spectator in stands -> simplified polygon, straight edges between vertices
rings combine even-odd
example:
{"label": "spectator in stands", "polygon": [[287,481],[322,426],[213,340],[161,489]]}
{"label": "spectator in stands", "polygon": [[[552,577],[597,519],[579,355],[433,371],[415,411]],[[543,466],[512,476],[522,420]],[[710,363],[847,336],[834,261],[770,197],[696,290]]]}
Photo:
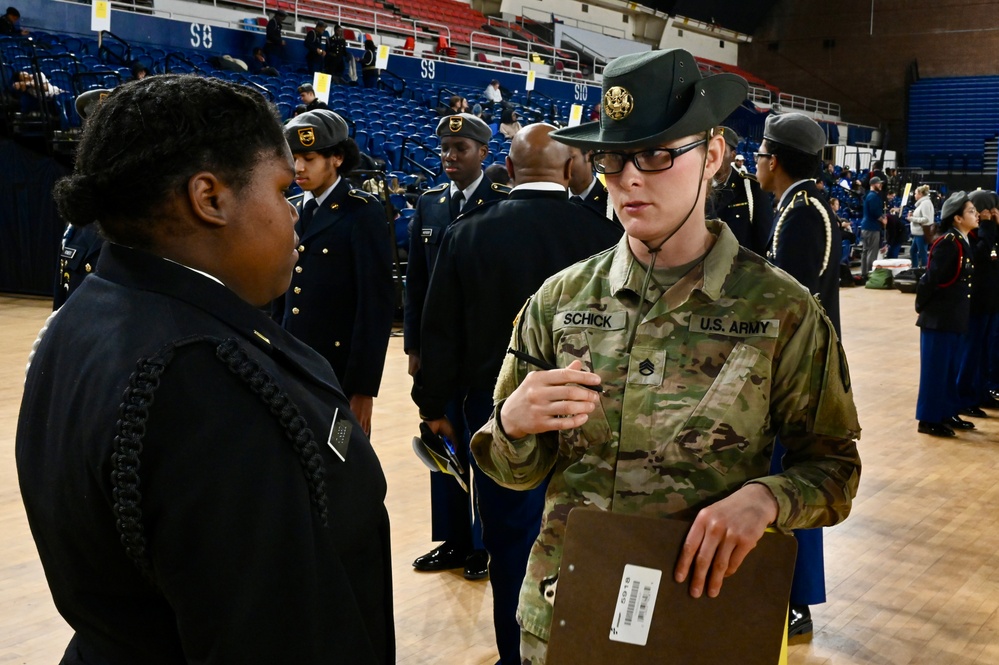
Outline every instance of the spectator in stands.
{"label": "spectator in stands", "polygon": [[841,188],[848,192],[852,190],[853,185],[853,181],[852,174],[849,168],[844,168],[841,172],[840,179],[837,183]]}
{"label": "spectator in stands", "polygon": [[926,240],[926,231],[935,223],[935,212],[932,200],[929,196],[930,186],[924,184],[916,188],[914,196],[916,201],[916,206],[909,214],[911,243],[910,248],[910,257],[912,268],[924,268],[926,264],[928,246]]}
{"label": "spectator in stands", "polygon": [[18,73],[17,79],[12,85],[13,90],[18,94],[22,113],[33,113],[41,111],[43,102],[47,104],[50,111],[55,112],[53,98],[64,91],[50,83],[44,73],[38,72],[36,76],[30,71],[26,70]]}
{"label": "spectator in stands", "polygon": [[273,67],[268,65],[264,49],[260,47],[255,47],[252,52],[252,55],[247,64],[250,73],[259,75],[263,75],[275,77],[280,75],[278,71]]}
{"label": "spectator in stands", "polygon": [[328,39],[326,56],[324,66],[324,71],[332,76],[337,83],[343,83],[343,79],[346,66],[345,60],[348,56],[347,44],[343,34],[343,28],[339,23],[333,26],[333,35]]}
{"label": "spectator in stands", "polygon": [[6,9],[4,16],[0,17],[0,36],[15,36],[20,35],[25,36],[29,34],[29,31],[20,27],[19,22],[21,17],[19,10],[11,6]]}
{"label": "spectator in stands", "polygon": [[143,64],[136,62],[131,67],[132,80],[140,80],[146,78],[150,73],[148,69]]}
{"label": "spectator in stands", "polygon": [[72,174],[57,183],[53,194],[64,220],[80,226],[97,222],[108,241],[97,268],[51,320],[29,368],[15,447],[25,509],[56,604],[75,631],[63,663],[246,663],[395,662],[390,550],[384,474],[327,361],[265,316],[259,309],[287,289],[296,259],[295,213],[283,195],[294,179],[292,159],[273,105],[254,90],[215,78],[163,75],[117,87],[88,118]]}
{"label": "spectator in stands", "polygon": [[364,52],[361,59],[362,71],[362,79],[364,87],[369,88],[375,88],[379,81],[379,71],[376,66],[377,58],[377,51],[376,46],[371,39],[366,39],[364,43]]}
{"label": "spectator in stands", "polygon": [[834,171],[834,165],[831,161],[825,163],[820,177],[823,181],[827,190],[830,190],[836,183]]}
{"label": "spectator in stands", "polygon": [[598,101],[593,107],[589,116],[589,121],[599,121],[601,114],[601,105]]}
{"label": "spectator in stands", "polygon": [[871,190],[864,199],[863,210],[863,216],[860,226],[863,250],[861,260],[861,280],[866,282],[881,245],[882,232],[888,221],[884,211],[884,203],[880,193],[884,183],[880,178],[875,177],[870,180]]}
{"label": "spectator in stands", "polygon": [[319,20],[313,30],[307,32],[304,42],[304,47],[306,51],[306,61],[309,72],[318,72],[323,71],[323,67],[326,54],[326,43],[329,37],[326,31],[326,22]]}
{"label": "spectator in stands", "polygon": [[501,118],[501,122],[499,126],[500,133],[507,139],[512,139],[521,128],[522,126],[519,121],[519,117],[516,111],[511,108],[506,108],[502,111]]}
{"label": "spectator in stands", "polygon": [[449,111],[448,115],[460,113],[469,113],[469,106],[467,101],[465,98],[458,95],[452,95],[449,100]]}
{"label": "spectator in stands", "polygon": [[732,162],[730,162],[730,167],[737,172],[743,175],[748,174],[748,169],[745,164],[745,157],[741,154],[736,154]]}
{"label": "spectator in stands", "polygon": [[893,206],[886,215],[885,234],[885,240],[887,247],[885,258],[890,259],[898,259],[901,250],[901,246],[905,239],[905,226],[899,216],[899,208]]}
{"label": "spectator in stands", "polygon": [[842,239],[841,244],[842,248],[840,262],[840,286],[854,286],[851,267],[852,248],[856,243],[856,235],[849,220],[842,218],[839,214],[841,203],[839,199],[832,196],[829,200],[829,205],[836,217],[836,222],[840,225]]}
{"label": "spectator in stands", "polygon": [[500,104],[503,100],[503,96],[500,87],[500,83],[497,79],[493,79],[485,89],[483,95],[486,100],[495,104]]}
{"label": "spectator in stands", "polygon": [[296,117],[304,113],[308,112],[307,106],[303,104],[297,104],[293,110],[292,117]]}
{"label": "spectator in stands", "polygon": [[279,9],[273,15],[269,22],[267,23],[264,49],[270,62],[276,65],[280,64],[283,54],[283,49],[285,45],[285,41],[282,34],[283,26],[283,22],[288,14],[283,10]]}
{"label": "spectator in stands", "polygon": [[323,109],[328,108],[327,104],[317,98],[314,88],[311,83],[304,83],[297,88],[301,101],[305,106],[307,111],[312,111],[318,109]]}

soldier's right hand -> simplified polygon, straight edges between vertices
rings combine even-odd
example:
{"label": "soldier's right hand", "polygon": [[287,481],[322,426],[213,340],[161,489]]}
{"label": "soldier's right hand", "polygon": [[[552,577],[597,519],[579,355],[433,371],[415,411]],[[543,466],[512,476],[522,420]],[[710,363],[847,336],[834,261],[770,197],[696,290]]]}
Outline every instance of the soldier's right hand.
{"label": "soldier's right hand", "polygon": [[567,368],[531,372],[506,400],[501,408],[500,419],[503,430],[509,438],[518,439],[530,434],[577,428],[585,423],[599,400],[599,393],[580,386],[584,385],[599,386],[602,379],[596,374],[582,369],[582,363],[575,359]]}
{"label": "soldier's right hand", "polygon": [[421,369],[421,361],[419,353],[418,353],[412,351],[408,353],[408,373],[411,377],[416,375],[416,373]]}

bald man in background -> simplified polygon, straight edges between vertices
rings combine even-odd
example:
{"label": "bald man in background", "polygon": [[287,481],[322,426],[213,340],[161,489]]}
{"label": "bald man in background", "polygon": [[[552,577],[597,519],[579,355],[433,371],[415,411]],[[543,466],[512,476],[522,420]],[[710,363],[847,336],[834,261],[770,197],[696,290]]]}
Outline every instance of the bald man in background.
{"label": "bald man in background", "polygon": [[[549,138],[553,126],[539,123],[524,127],[513,137],[506,166],[515,186],[507,199],[488,202],[455,222],[444,237],[428,289],[422,321],[421,348],[423,382],[412,394],[430,428],[462,443],[466,452],[470,435],[485,423],[493,411],[492,391],[510,340],[514,319],[526,301],[548,277],[578,261],[615,246],[622,234],[621,227],[586,208],[569,202],[567,193],[572,163],[570,148]],[[472,478],[483,525],[483,541],[490,556],[489,571],[494,601],[494,623],[502,664],[519,664],[520,633],[515,614],[530,549],[539,532],[546,484],[528,492],[508,491],[477,470]],[[456,432],[444,414],[448,400],[462,393],[467,432]]]}

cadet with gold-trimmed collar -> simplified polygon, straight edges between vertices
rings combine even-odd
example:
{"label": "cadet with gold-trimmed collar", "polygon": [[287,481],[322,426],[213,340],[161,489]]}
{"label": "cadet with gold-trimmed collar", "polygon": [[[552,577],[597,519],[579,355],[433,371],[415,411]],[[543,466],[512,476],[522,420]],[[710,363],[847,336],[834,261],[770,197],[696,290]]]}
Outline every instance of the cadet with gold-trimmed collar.
{"label": "cadet with gold-trimmed collar", "polygon": [[[482,163],[488,152],[488,143],[492,136],[489,126],[473,114],[461,113],[441,118],[436,130],[440,143],[442,168],[450,181],[426,191],[417,202],[415,214],[411,223],[404,316],[404,348],[409,357],[409,372],[418,386],[421,380],[419,373],[421,344],[427,343],[421,336],[421,325],[428,286],[445,231],[459,215],[467,214],[490,201],[505,198],[510,188],[492,182],[482,171]],[[432,539],[444,543],[413,561],[416,570],[433,571],[464,567],[467,578],[477,579],[485,576],[485,554],[476,520],[473,525],[471,499],[455,482],[443,474],[431,474]],[[456,394],[448,408],[448,417],[459,432],[464,430],[462,411]]]}
{"label": "cadet with gold-trimmed collar", "polygon": [[299,238],[299,258],[279,313],[283,326],[329,360],[345,393],[349,396],[352,410],[366,432],[370,432],[372,402],[379,389],[394,312],[391,247],[388,225],[384,210],[377,198],[351,186],[344,176],[358,164],[359,152],[342,118],[332,111],[322,109],[301,114],[286,125],[285,135],[295,159],[296,180],[305,192],[297,207],[300,216],[295,228]]}

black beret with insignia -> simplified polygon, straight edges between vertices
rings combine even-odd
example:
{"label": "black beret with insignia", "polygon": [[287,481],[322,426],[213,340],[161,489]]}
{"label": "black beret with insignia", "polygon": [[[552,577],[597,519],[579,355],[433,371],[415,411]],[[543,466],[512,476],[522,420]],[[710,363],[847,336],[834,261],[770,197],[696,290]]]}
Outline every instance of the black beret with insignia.
{"label": "black beret with insignia", "polygon": [[349,131],[346,122],[336,113],[327,109],[318,109],[300,114],[285,124],[284,133],[292,153],[312,152],[326,149],[345,141],[349,136]]}
{"label": "black beret with insignia", "polygon": [[466,137],[487,145],[493,136],[492,130],[483,120],[469,113],[460,113],[444,117],[440,121],[436,130],[436,135],[442,138],[450,136],[459,137]]}

